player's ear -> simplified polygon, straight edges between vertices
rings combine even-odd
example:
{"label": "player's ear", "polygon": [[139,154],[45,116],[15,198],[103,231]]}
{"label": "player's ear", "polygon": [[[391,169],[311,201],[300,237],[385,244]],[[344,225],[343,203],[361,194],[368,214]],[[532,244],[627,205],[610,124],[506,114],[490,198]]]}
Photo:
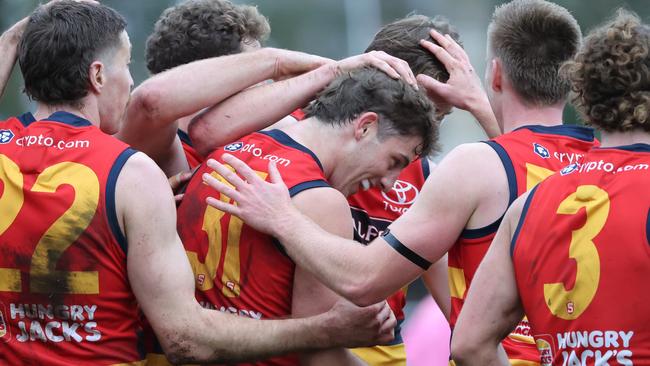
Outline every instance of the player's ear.
{"label": "player's ear", "polygon": [[502,76],[503,78],[502,69],[502,64],[500,60],[494,57],[490,62],[489,66],[491,70],[491,84],[490,86],[494,92],[501,92],[502,88],[502,81],[503,83]]}
{"label": "player's ear", "polygon": [[358,141],[365,137],[369,136],[377,132],[378,126],[379,118],[377,113],[373,112],[364,112],[355,119],[354,123],[354,138]]}
{"label": "player's ear", "polygon": [[89,71],[89,78],[91,89],[94,93],[99,94],[104,86],[106,81],[105,72],[105,66],[101,61],[97,60],[90,64]]}

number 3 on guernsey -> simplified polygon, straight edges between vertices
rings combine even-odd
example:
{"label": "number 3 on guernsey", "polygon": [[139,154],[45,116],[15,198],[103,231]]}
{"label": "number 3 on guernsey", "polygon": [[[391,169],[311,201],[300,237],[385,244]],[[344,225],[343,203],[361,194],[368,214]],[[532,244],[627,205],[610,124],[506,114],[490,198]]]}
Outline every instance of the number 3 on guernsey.
{"label": "number 3 on guernsey", "polygon": [[600,263],[599,254],[593,240],[600,232],[606,223],[610,207],[610,201],[608,193],[604,190],[594,185],[582,185],[572,194],[562,201],[557,210],[557,214],[575,215],[584,207],[586,211],[586,221],[582,227],[572,232],[572,237],[569,249],[569,257],[576,261],[576,276],[573,288],[567,292],[563,283],[544,284],[544,296],[547,306],[553,315],[566,320],[576,319],[587,309],[594,297],[599,284],[600,274]]}
{"label": "number 3 on guernsey", "polygon": [[[96,174],[88,167],[82,164],[71,162],[61,162],[45,169],[39,174],[30,191],[45,193],[55,193],[61,185],[71,185],[74,190],[74,199],[71,205],[46,231],[37,244],[32,255],[30,269],[30,293],[40,293],[95,294],[99,293],[98,273],[94,271],[57,271],[56,266],[63,253],[74,243],[91,222],[98,205],[100,186]],[[3,193],[0,197],[0,206],[2,210],[0,217],[0,236],[8,229],[17,217],[24,203],[24,178],[17,164],[4,155],[0,154],[0,179],[3,184]],[[0,268],[0,291],[22,292],[20,269]],[[65,288],[56,288],[52,283],[61,283],[66,284]],[[65,168],[65,174],[58,173]]]}
{"label": "number 3 on guernsey", "polygon": [[[204,215],[202,229],[207,233],[209,244],[204,263],[200,262],[197,252],[186,251],[197,281],[196,287],[202,291],[207,291],[213,288],[224,245],[225,249],[221,282],[223,295],[229,297],[238,297],[240,293],[240,276],[241,272],[239,247],[243,225],[243,221],[235,216],[224,217],[225,213],[207,205]],[[226,238],[228,242],[224,243],[221,221],[228,220],[227,225],[228,230]],[[229,182],[215,172],[210,174],[223,183],[233,187]],[[219,199],[224,202],[230,202],[231,198],[221,193]],[[257,175],[262,179],[266,179],[268,173],[256,171]],[[224,165],[229,169],[235,171],[230,165]]]}

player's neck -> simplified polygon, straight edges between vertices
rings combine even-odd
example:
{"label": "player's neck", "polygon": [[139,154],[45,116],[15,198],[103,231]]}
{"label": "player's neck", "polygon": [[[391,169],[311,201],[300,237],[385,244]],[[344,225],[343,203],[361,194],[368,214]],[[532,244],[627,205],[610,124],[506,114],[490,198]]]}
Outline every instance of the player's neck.
{"label": "player's neck", "polygon": [[83,108],[76,107],[71,105],[50,105],[42,103],[38,103],[36,112],[34,114],[35,119],[38,120],[44,119],[48,117],[53,113],[62,111],[70,113],[80,117],[84,118],[89,121],[94,125],[99,126],[99,114],[97,108],[88,108],[87,106]]}
{"label": "player's neck", "polygon": [[640,143],[646,144],[650,144],[650,133],[638,130],[637,131],[625,132],[607,132],[603,131],[601,135],[601,147],[609,147],[622,146]]}
{"label": "player's neck", "polygon": [[528,125],[535,125],[552,126],[561,125],[563,120],[563,111],[565,103],[561,102],[550,106],[531,106],[517,100],[509,103],[504,103],[502,108],[501,119],[504,133],[508,133],[517,128]]}
{"label": "player's neck", "polygon": [[312,118],[299,122],[280,129],[299,143],[311,150],[318,158],[323,167],[324,173],[328,177],[332,170],[343,145],[342,134],[344,129],[339,126],[332,126],[321,123]]}

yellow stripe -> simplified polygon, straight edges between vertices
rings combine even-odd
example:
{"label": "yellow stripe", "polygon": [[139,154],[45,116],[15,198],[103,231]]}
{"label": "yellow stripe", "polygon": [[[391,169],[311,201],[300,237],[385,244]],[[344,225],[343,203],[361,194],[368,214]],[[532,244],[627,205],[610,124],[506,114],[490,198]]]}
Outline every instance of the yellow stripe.
{"label": "yellow stripe", "polygon": [[451,297],[463,299],[467,288],[463,269],[459,268],[452,267],[448,267],[448,278],[449,286]]}
{"label": "yellow stripe", "polygon": [[110,365],[113,366],[142,366],[146,365],[146,360],[139,360],[141,361],[137,361],[126,363],[122,363]]}
{"label": "yellow stripe", "polygon": [[364,348],[351,349],[351,351],[370,366],[406,366],[406,353],[404,344],[396,344],[398,345],[386,346],[379,346]]}

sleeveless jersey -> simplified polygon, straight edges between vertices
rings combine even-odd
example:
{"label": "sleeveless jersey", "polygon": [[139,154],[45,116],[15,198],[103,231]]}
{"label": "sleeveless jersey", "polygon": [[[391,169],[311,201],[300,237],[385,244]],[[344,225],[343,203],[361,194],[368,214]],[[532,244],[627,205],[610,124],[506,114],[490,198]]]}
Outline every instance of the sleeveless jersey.
{"label": "sleeveless jersey", "polygon": [[650,144],[636,144],[614,148],[594,149],[587,154],[581,163],[568,166],[535,188],[525,204],[519,224],[513,237],[511,251],[518,290],[544,365],[650,365],[650,313],[647,308],[650,301],[650,225],[648,188],[650,184]]}
{"label": "sleeveless jersey", "polygon": [[[208,206],[205,202],[206,197],[214,195],[215,191],[202,183],[201,174],[212,171],[206,166],[201,166],[190,183],[178,211],[178,230],[185,247],[195,275],[197,300],[205,307],[256,319],[271,319],[284,318],[290,315],[295,265],[276,240],[249,227],[239,219]],[[320,162],[312,152],[292,139],[282,131],[274,130],[266,132],[254,133],[216,150],[209,156],[220,161],[222,153],[227,152],[234,155],[248,164],[263,178],[267,177],[267,168],[270,160],[275,161],[292,196],[311,188],[328,187]],[[267,360],[257,365],[297,365],[297,358],[289,356]],[[221,195],[219,199],[230,200],[227,196]]]}
{"label": "sleeveless jersey", "polygon": [[203,162],[203,158],[201,156],[194,148],[191,141],[189,135],[184,131],[178,128],[177,133],[178,137],[179,137],[190,169],[193,169],[198,166]]}
{"label": "sleeveless jersey", "polygon": [[[590,148],[599,144],[590,128],[564,125],[549,127],[532,125],[522,127],[487,142],[497,153],[505,169],[508,179],[509,205],[519,196],[553,173],[574,162],[579,161]],[[450,250],[448,255],[450,288],[452,304],[450,323],[453,328],[463,304],[472,279],[481,261],[485,255],[501,221],[501,218],[485,228],[464,230],[458,240]],[[539,364],[539,356],[530,333],[528,321],[524,318],[517,327],[502,343],[513,365],[529,365]]]}
{"label": "sleeveless jersey", "polygon": [[[139,349],[139,314],[136,301],[128,282],[126,266],[126,241],[119,227],[115,210],[115,184],[123,165],[134,152],[125,144],[105,134],[86,120],[65,112],[56,112],[45,120],[37,121],[29,114],[0,123],[0,213],[0,364],[87,365],[108,365],[139,362],[143,357]],[[24,124],[14,130],[17,120]]]}
{"label": "sleeveless jersey", "polygon": [[[377,186],[365,191],[360,191],[348,198],[354,222],[354,239],[364,244],[368,244],[386,230],[391,223],[408,210],[415,200],[429,173],[428,159],[419,159],[407,166],[401,173],[389,193],[382,192]],[[401,334],[401,326],[404,320],[404,314],[403,309],[406,304],[406,296],[407,286],[390,296],[387,300],[398,321],[395,331],[395,340],[388,345],[354,349],[354,353],[370,365],[406,365],[406,353]]]}

